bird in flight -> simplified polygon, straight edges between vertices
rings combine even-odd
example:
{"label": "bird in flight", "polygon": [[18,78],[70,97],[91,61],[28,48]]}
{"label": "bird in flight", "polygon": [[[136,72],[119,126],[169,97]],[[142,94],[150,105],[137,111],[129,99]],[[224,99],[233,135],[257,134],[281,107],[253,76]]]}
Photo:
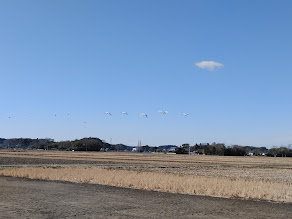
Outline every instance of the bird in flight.
{"label": "bird in flight", "polygon": [[169,112],[167,111],[163,111],[159,110],[158,112],[162,113],[163,114],[167,114]]}
{"label": "bird in flight", "polygon": [[110,115],[112,116],[113,115],[109,112],[106,112],[103,114]]}
{"label": "bird in flight", "polygon": [[127,115],[129,114],[126,112],[121,112],[122,114]]}
{"label": "bird in flight", "polygon": [[184,116],[187,116],[192,113],[182,113]]}
{"label": "bird in flight", "polygon": [[144,117],[148,118],[147,114],[143,113],[141,113],[140,116],[144,116]]}

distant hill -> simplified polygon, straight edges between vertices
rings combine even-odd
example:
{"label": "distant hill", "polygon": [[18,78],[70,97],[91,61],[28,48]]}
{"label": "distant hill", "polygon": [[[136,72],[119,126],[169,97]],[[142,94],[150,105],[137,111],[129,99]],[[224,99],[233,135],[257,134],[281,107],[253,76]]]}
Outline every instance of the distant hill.
{"label": "distant hill", "polygon": [[8,139],[0,138],[0,147],[5,148],[14,148],[31,149],[62,150],[90,151],[131,151],[132,147],[126,145],[120,144],[113,145],[102,141],[101,139],[93,137],[83,138],[78,140],[78,139],[71,141],[56,141],[56,142],[52,139],[47,138],[43,139],[18,138],[14,138]]}

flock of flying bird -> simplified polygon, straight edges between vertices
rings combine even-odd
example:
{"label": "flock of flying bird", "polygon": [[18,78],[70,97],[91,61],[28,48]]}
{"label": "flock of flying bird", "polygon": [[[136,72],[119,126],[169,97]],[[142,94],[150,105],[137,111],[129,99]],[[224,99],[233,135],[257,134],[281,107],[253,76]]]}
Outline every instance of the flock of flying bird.
{"label": "flock of flying bird", "polygon": [[[140,113],[140,116],[148,118],[148,115],[145,113]],[[167,111],[158,110],[160,111],[157,111],[163,114],[167,114],[169,112]],[[113,115],[109,112],[105,112],[104,114],[112,116]],[[187,116],[191,113],[182,113],[182,115]],[[127,115],[129,114],[126,112],[121,112],[122,114]]]}
{"label": "flock of flying bird", "polygon": [[[148,115],[145,113],[140,113],[140,116],[143,117],[148,118]],[[164,111],[160,110],[157,112],[160,112],[162,114],[167,114],[168,112],[169,111]],[[183,116],[187,116],[191,114],[192,113],[182,113]],[[113,115],[109,112],[105,112],[104,114],[112,116]],[[121,112],[121,114],[125,115],[129,115],[128,114],[127,112]],[[71,115],[71,114],[70,112],[65,115],[69,116]],[[10,116],[8,116],[8,119],[12,119],[12,117]],[[57,117],[57,114],[52,115],[55,117]],[[31,117],[32,117],[32,115],[28,116]],[[84,122],[82,123],[86,123],[88,122]],[[43,116],[42,114],[41,116]]]}

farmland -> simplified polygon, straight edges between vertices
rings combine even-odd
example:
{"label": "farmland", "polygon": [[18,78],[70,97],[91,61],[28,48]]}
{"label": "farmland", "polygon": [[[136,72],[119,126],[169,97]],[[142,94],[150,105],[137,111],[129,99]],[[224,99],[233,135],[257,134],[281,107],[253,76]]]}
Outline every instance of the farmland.
{"label": "farmland", "polygon": [[[60,164],[73,163],[78,164],[80,163],[95,164],[101,163],[132,164],[193,164],[228,165],[238,165],[242,166],[245,165],[264,166],[279,167],[279,166],[291,168],[292,167],[291,158],[271,157],[239,157],[217,156],[196,156],[169,154],[141,153],[135,153],[113,152],[106,153],[88,152],[55,151],[16,151],[0,150],[1,165],[6,164],[28,164],[33,163],[35,159],[40,159],[39,164],[43,164],[43,161],[48,161],[52,164]],[[8,160],[5,164],[5,158]]]}
{"label": "farmland", "polygon": [[231,198],[230,197],[286,202],[292,203],[292,159],[283,157],[240,157],[206,156],[163,154],[116,153],[76,152],[40,151],[0,151],[0,163],[2,167],[0,174],[4,176],[12,176],[36,179],[66,181],[80,183],[100,184],[148,190],[163,191],[165,192]]}

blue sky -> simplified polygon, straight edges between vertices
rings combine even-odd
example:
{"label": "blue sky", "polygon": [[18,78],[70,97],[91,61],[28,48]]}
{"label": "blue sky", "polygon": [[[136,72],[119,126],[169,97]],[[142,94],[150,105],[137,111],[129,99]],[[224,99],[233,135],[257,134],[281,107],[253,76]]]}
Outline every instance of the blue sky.
{"label": "blue sky", "polygon": [[[148,1],[92,1],[57,0],[53,1],[14,1],[2,0],[0,4],[0,70],[1,80],[0,137],[8,138],[17,137],[43,138],[48,137],[57,140],[70,140],[89,136],[98,137],[109,142],[136,145],[139,139],[144,144],[153,145],[210,142],[220,142],[232,144],[263,146],[286,145],[292,143],[292,104],[291,99],[292,89],[291,82],[292,56],[291,1],[230,1],[201,0],[185,1],[154,0]],[[203,61],[212,61],[223,66],[212,69],[198,67],[214,67],[214,63],[210,62],[204,65]],[[139,116],[139,113],[148,113],[149,119]],[[163,115],[157,110],[168,110],[168,114]],[[112,112],[112,116],[104,115],[106,111]],[[121,111],[127,111],[129,115],[122,115]],[[192,114],[183,117],[183,112]]]}

